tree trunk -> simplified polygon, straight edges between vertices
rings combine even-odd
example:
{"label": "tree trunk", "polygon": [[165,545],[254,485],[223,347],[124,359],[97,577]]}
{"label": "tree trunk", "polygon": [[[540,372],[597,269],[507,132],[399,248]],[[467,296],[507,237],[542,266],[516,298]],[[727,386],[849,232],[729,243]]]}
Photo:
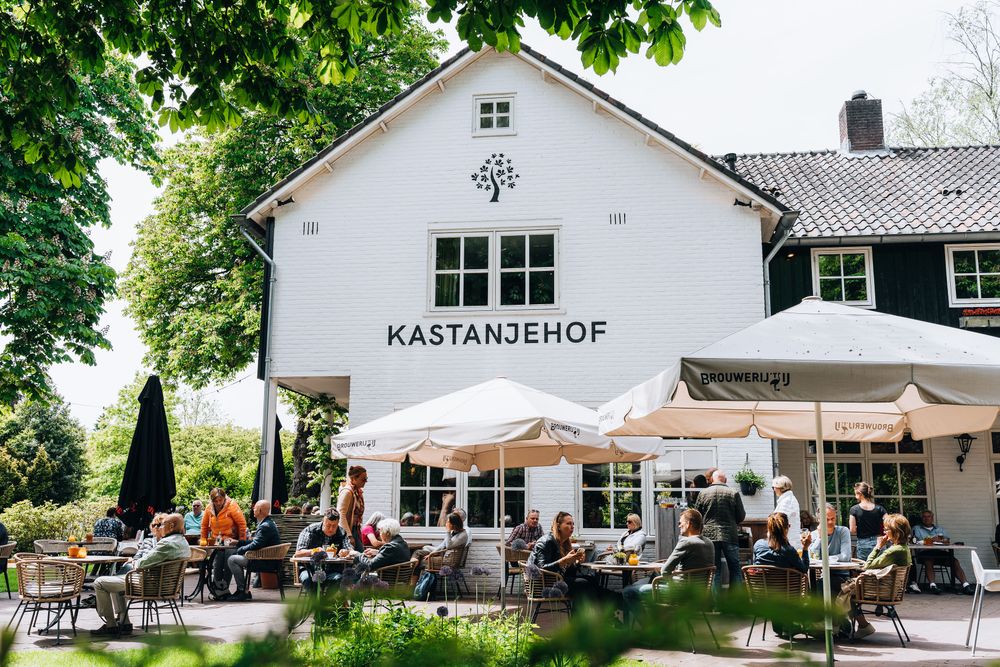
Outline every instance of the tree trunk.
{"label": "tree trunk", "polygon": [[289,496],[296,497],[309,494],[307,486],[315,466],[306,460],[310,452],[309,441],[311,437],[311,431],[303,420],[298,419],[296,429],[296,435],[292,452],[294,462],[292,483]]}
{"label": "tree trunk", "polygon": [[490,178],[493,188],[493,195],[490,202],[498,202],[500,187],[495,177],[495,169],[491,164],[490,171]]}

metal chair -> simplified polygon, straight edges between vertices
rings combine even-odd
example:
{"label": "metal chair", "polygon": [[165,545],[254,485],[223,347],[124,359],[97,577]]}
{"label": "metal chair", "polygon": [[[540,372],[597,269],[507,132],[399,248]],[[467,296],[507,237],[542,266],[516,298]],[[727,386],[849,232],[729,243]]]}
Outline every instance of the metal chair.
{"label": "metal chair", "polygon": [[[677,571],[666,577],[662,576],[655,577],[652,582],[652,600],[654,604],[668,607],[676,605],[680,596],[685,596],[697,589],[702,589],[708,596],[712,596],[712,587],[716,571],[715,566]],[[703,611],[702,616],[715,644],[716,648],[721,648],[708,618],[707,613]],[[686,620],[691,638],[691,651],[695,654],[694,629],[690,620]]]}
{"label": "metal chair", "polygon": [[176,622],[187,632],[178,605],[187,559],[178,559],[131,571],[126,574],[124,596],[127,602],[127,609],[130,610],[133,603],[139,602],[143,609],[142,628],[148,632],[151,619],[155,613],[158,633],[162,634],[159,611],[162,606],[166,606],[172,613]]}
{"label": "metal chair", "polygon": [[[976,581],[976,586],[965,646],[969,646],[970,635],[972,639],[972,654],[974,658],[978,639],[979,627],[982,613],[983,599],[986,592],[1000,592],[1000,569],[994,569],[988,570],[984,569],[976,551],[972,550],[971,555]],[[975,634],[972,636],[973,621],[975,621]]]}
{"label": "metal chair", "polygon": [[[439,581],[446,585],[450,581],[454,581],[458,594],[462,595],[461,586],[465,586],[465,595],[471,594],[463,572],[470,548],[470,544],[464,546],[431,553],[426,557],[424,562],[426,571],[434,573]],[[445,567],[450,568],[450,574],[442,574],[441,570]]]}
{"label": "metal chair", "polygon": [[[504,551],[504,558],[505,578],[504,583],[500,586],[505,587],[509,584],[511,596],[515,594],[515,587],[517,576],[523,576],[523,571],[519,563],[526,560],[530,555],[530,550],[523,550],[515,549],[509,546],[505,546]],[[498,587],[497,597],[500,598],[500,591]],[[499,544],[497,548],[499,551]]]}
{"label": "metal chair", "polygon": [[[903,648],[910,639],[898,615],[897,606],[902,600],[909,577],[911,566],[897,566],[892,566],[890,574],[880,579],[873,576],[861,576],[857,578],[857,583],[852,603],[857,610],[864,611],[865,606],[875,607],[880,605],[884,608],[886,616],[892,621]],[[852,638],[856,629],[855,619],[852,618]]]}
{"label": "metal chair", "polygon": [[2,570],[5,582],[5,589],[8,594],[8,598],[12,600],[12,596],[8,576],[8,561],[13,555],[18,542],[14,541],[0,546],[0,570]]}
{"label": "metal chair", "polygon": [[[766,598],[772,599],[783,598],[790,600],[804,597],[808,594],[809,586],[808,574],[791,569],[762,565],[750,565],[742,568],[748,598],[751,605]],[[746,643],[748,647],[756,621],[759,617],[755,615],[752,620]],[[762,641],[765,637],[768,618],[763,616]]]}
{"label": "metal chair", "polygon": [[[185,578],[188,573],[187,571],[188,567],[195,567],[195,573],[201,575],[207,556],[207,551],[197,547],[190,547],[191,554],[186,562],[185,571],[182,575],[181,580],[181,589],[180,604],[183,608],[185,599]],[[204,603],[204,587],[202,587],[200,593],[202,605]]]}
{"label": "metal chair", "polygon": [[285,556],[291,547],[291,542],[252,551],[247,551],[244,555],[248,561],[246,574],[248,579],[251,572],[270,572],[276,575],[281,600],[285,599],[283,580],[283,565]]}
{"label": "metal chair", "polygon": [[[557,590],[554,585],[564,580],[560,574],[538,568],[537,576],[531,576],[525,561],[520,561],[519,565],[524,573],[522,579],[527,606],[527,614],[533,624],[540,612],[564,612],[568,614],[572,613],[572,599],[567,595],[553,595]],[[557,608],[542,608],[548,604],[555,604]]]}
{"label": "metal chair", "polygon": [[[39,612],[44,606],[50,621],[44,631],[50,630],[54,622],[56,626],[57,645],[61,644],[61,618],[68,611],[74,636],[76,636],[75,624],[77,611],[72,602],[81,595],[85,575],[83,567],[75,564],[49,561],[37,559],[18,559],[16,566],[20,601],[7,626],[8,627],[18,618],[14,630],[15,634],[25,616],[30,610],[32,613],[28,628],[28,635],[36,624]],[[56,621],[50,620],[54,612]]]}

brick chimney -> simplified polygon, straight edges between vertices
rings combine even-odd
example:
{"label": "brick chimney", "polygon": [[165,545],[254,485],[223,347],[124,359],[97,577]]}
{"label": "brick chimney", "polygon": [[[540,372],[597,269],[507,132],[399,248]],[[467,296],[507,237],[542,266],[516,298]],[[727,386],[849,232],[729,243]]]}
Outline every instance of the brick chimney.
{"label": "brick chimney", "polygon": [[841,144],[841,150],[848,152],[856,152],[884,150],[885,146],[881,100],[875,99],[869,99],[866,91],[860,90],[854,93],[849,101],[845,102],[839,114],[839,121]]}

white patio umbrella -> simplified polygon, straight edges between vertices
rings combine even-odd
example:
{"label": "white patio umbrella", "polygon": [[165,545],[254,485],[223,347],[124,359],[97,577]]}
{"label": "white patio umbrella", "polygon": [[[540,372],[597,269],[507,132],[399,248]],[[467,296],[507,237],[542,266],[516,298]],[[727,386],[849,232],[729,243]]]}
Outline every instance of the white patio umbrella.
{"label": "white patio umbrella", "polygon": [[[504,557],[504,468],[556,465],[564,460],[570,463],[609,463],[642,461],[656,457],[663,440],[655,437],[630,437],[614,438],[598,434],[596,411],[504,378],[498,378],[398,411],[334,436],[331,442],[333,458],[403,462],[408,456],[411,463],[468,472],[474,466],[480,471],[499,470],[499,540],[501,565]],[[501,605],[504,601],[504,590],[501,586]]]}
{"label": "white patio umbrella", "polygon": [[[753,426],[763,437],[788,439],[897,441],[909,430],[914,440],[991,428],[1000,405],[1000,339],[874,311],[828,303],[811,296],[799,304],[680,359],[675,365],[598,409],[600,432],[610,435],[652,435],[679,437],[745,437]],[[824,601],[831,601],[827,540],[821,540]],[[831,618],[826,619],[827,662],[833,664]],[[819,475],[825,476],[824,448],[816,446]],[[820,507],[826,504],[825,479],[819,486]]]}

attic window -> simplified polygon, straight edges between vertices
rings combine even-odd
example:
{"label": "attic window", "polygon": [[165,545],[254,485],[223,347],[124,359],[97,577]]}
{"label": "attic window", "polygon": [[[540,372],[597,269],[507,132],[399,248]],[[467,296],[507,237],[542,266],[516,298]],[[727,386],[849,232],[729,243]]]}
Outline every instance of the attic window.
{"label": "attic window", "polygon": [[473,114],[473,136],[487,136],[510,135],[516,134],[514,127],[514,105],[515,99],[513,95],[485,95],[474,97]]}

